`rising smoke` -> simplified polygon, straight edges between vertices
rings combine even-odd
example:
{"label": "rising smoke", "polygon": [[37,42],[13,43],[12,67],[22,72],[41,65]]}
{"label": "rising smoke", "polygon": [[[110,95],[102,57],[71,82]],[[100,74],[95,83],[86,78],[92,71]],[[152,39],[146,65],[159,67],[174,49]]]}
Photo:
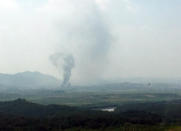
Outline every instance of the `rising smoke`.
{"label": "rising smoke", "polygon": [[58,70],[60,74],[63,74],[63,80],[61,86],[63,88],[69,87],[71,86],[70,81],[71,73],[72,69],[75,65],[74,59],[73,55],[70,54],[66,55],[68,54],[56,53],[50,56],[50,60],[52,63]]}
{"label": "rising smoke", "polygon": [[[95,1],[89,0],[79,0],[79,2],[74,2],[74,0],[67,0],[67,8],[63,11],[67,12],[65,17],[61,17],[55,22],[59,23],[55,25],[55,30],[56,28],[57,32],[59,38],[56,50],[58,50],[58,52],[71,52],[74,56],[76,59],[76,68],[74,73],[72,76],[73,80],[72,82],[76,81],[80,81],[86,84],[91,82],[95,82],[104,79],[104,74],[108,65],[109,59],[109,54],[111,46],[112,40],[111,32],[109,28],[108,23],[105,22],[105,19],[102,13],[102,12],[97,4],[95,4]],[[72,11],[66,10],[70,8],[74,10]]]}

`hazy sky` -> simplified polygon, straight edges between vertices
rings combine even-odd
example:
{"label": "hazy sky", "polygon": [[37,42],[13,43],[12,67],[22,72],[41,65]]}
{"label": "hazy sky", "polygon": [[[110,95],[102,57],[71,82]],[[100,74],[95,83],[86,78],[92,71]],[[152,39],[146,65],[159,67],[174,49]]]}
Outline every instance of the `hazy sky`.
{"label": "hazy sky", "polygon": [[181,9],[181,0],[93,0],[0,0],[0,60],[1,58],[0,69],[0,73],[14,73],[28,70],[33,71],[39,71],[44,73],[53,75],[60,78],[56,69],[49,60],[49,56],[57,52],[71,54],[75,57],[75,68],[73,69],[71,81],[74,83],[79,83],[94,82],[102,80],[117,79],[124,77],[181,77],[181,60],[180,56],[181,46],[181,19],[180,15]]}

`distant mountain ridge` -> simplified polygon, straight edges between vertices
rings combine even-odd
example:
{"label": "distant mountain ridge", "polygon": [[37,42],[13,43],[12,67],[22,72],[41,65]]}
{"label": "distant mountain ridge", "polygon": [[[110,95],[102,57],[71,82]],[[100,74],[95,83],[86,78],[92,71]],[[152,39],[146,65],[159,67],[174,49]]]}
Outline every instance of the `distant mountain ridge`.
{"label": "distant mountain ridge", "polygon": [[11,88],[16,89],[25,89],[29,88],[32,89],[43,88],[47,88],[58,87],[60,82],[59,81],[59,80],[52,76],[40,73],[41,72],[35,72],[25,71],[27,72],[23,72],[15,74],[4,74],[0,73],[0,89],[4,89]]}

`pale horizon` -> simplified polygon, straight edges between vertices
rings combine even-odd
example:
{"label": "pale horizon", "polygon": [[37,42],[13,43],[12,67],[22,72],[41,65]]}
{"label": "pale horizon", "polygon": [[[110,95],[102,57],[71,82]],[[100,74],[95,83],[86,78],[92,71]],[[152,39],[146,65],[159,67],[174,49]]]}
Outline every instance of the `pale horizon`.
{"label": "pale horizon", "polygon": [[83,83],[98,82],[102,80],[118,80],[122,78],[181,78],[181,59],[179,58],[181,46],[181,18],[179,16],[181,1],[177,0],[172,1],[166,0],[139,1],[133,0],[77,0],[76,2],[73,0],[34,0],[30,1],[18,0],[0,0],[0,59],[2,60],[0,66],[0,73],[14,74],[19,72],[30,71],[36,71],[54,76],[59,79],[62,79],[62,70],[58,72],[51,62],[49,58],[52,54],[56,53],[71,54],[75,60],[75,66],[72,68],[71,83]]}

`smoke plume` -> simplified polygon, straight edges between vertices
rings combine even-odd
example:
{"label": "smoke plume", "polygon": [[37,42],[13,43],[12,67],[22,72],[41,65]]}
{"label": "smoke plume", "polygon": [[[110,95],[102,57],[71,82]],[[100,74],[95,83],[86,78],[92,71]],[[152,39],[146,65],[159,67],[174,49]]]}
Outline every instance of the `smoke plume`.
{"label": "smoke plume", "polygon": [[70,80],[72,68],[74,68],[75,64],[73,55],[70,54],[66,55],[68,54],[56,53],[50,56],[50,60],[52,63],[58,70],[60,74],[63,74],[63,80],[61,86],[62,88],[69,87],[70,87],[71,83],[70,85]]}
{"label": "smoke plume", "polygon": [[[76,81],[80,82],[84,84],[95,82],[104,79],[104,74],[108,65],[109,61],[109,56],[112,40],[111,30],[109,28],[108,24],[105,20],[103,13],[99,8],[95,1],[89,0],[83,1],[85,0],[79,0],[78,3],[73,0],[67,0],[66,3],[67,3],[65,11],[66,17],[59,16],[54,27],[57,32],[56,36],[57,35],[59,39],[56,46],[56,51],[65,53],[70,51],[76,59],[76,66],[74,74],[72,76],[72,84]],[[70,12],[69,8],[73,9]]]}

